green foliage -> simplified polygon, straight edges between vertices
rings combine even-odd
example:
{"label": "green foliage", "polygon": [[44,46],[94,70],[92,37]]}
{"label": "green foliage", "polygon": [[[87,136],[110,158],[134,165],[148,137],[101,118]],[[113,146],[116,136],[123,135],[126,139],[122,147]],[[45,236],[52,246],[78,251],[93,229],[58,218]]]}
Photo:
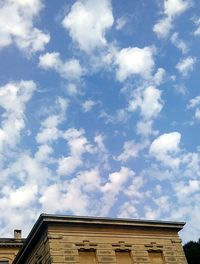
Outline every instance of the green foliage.
{"label": "green foliage", "polygon": [[198,242],[191,241],[187,243],[183,246],[184,250],[188,263],[189,264],[200,264],[200,240],[199,238]]}

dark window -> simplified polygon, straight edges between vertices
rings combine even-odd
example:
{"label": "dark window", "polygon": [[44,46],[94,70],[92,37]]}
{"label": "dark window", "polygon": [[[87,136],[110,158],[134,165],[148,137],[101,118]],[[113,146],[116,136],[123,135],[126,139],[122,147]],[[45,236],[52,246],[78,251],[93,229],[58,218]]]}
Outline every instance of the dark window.
{"label": "dark window", "polygon": [[164,264],[163,256],[162,252],[149,252],[149,254],[150,260],[152,264]]}
{"label": "dark window", "polygon": [[131,264],[133,263],[131,257],[130,252],[128,251],[116,251],[115,254],[116,254],[116,258],[117,264],[123,263],[124,264]]}
{"label": "dark window", "polygon": [[9,264],[9,261],[4,260],[0,260],[0,264]]}
{"label": "dark window", "polygon": [[86,251],[79,251],[80,263],[81,264],[94,264],[98,263],[96,261],[96,256],[95,251],[90,251],[84,250]]}

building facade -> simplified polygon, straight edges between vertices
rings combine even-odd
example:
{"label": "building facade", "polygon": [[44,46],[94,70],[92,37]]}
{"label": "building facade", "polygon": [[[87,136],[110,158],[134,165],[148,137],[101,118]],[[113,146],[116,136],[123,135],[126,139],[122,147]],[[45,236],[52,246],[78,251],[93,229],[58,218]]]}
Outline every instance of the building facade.
{"label": "building facade", "polygon": [[0,264],[8,264],[13,263],[14,260],[17,254],[25,241],[25,240],[21,238],[21,230],[14,230],[14,238],[0,238]]}
{"label": "building facade", "polygon": [[182,264],[187,263],[178,233],[183,227],[185,223],[179,222],[149,221],[141,220],[114,219],[110,218],[80,217],[48,215],[42,214],[37,221],[12,264],[92,264]]}

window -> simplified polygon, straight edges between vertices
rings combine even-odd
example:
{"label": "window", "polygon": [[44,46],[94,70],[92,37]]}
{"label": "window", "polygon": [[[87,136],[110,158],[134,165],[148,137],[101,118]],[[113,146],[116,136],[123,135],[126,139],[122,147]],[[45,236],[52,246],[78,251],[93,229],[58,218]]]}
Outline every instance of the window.
{"label": "window", "polygon": [[130,252],[124,251],[116,251],[115,254],[116,252],[116,256],[117,264],[123,264],[121,263],[126,264],[132,264],[133,262],[132,263]]}
{"label": "window", "polygon": [[0,264],[9,264],[9,261],[5,260],[0,260]]}
{"label": "window", "polygon": [[90,251],[84,250],[86,251],[79,251],[80,263],[81,264],[96,264],[97,262],[96,263],[96,258],[95,251]]}
{"label": "window", "polygon": [[164,262],[162,252],[149,252],[149,257],[152,264],[164,264]]}

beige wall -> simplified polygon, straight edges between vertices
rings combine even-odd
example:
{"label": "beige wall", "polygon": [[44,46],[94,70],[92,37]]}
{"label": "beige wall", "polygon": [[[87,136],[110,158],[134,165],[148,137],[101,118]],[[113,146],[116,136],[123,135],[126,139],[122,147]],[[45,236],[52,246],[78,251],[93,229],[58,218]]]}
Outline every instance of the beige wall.
{"label": "beige wall", "polygon": [[129,229],[103,228],[99,229],[87,227],[87,228],[49,226],[48,231],[48,237],[51,259],[51,263],[62,264],[66,263],[71,264],[119,264],[152,264],[150,263],[159,264],[185,264],[187,263],[184,255],[180,239],[179,238],[175,231],[166,231],[162,230],[158,231],[148,230]]}
{"label": "beige wall", "polygon": [[1,246],[0,247],[0,261],[8,261],[9,264],[11,264],[13,261],[19,250],[19,247],[2,246]]}
{"label": "beige wall", "polygon": [[48,239],[46,232],[42,234],[41,235],[39,240],[37,243],[32,249],[29,253],[27,259],[25,263],[20,263],[23,264],[48,264],[52,263],[50,257],[50,251]]}

